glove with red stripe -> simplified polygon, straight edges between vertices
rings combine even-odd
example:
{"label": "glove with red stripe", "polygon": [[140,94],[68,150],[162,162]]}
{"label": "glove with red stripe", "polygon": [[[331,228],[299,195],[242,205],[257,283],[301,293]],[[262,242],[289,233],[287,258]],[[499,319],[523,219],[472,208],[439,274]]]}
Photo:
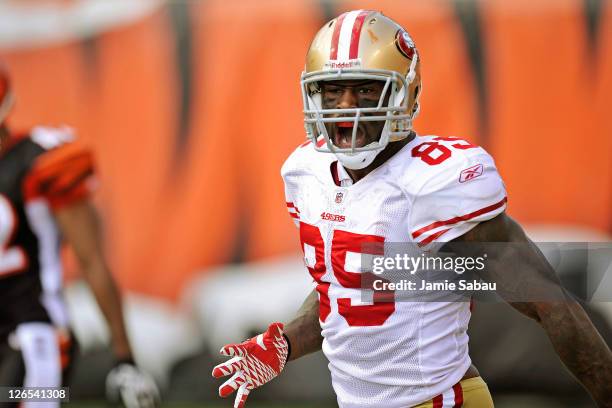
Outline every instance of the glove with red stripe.
{"label": "glove with red stripe", "polygon": [[243,408],[251,389],[257,388],[270,381],[281,373],[289,356],[289,344],[283,333],[283,323],[271,323],[266,332],[238,344],[228,344],[221,349],[220,353],[233,358],[214,367],[212,375],[216,378],[231,375],[233,376],[219,387],[219,396],[226,397],[237,390],[234,408]]}

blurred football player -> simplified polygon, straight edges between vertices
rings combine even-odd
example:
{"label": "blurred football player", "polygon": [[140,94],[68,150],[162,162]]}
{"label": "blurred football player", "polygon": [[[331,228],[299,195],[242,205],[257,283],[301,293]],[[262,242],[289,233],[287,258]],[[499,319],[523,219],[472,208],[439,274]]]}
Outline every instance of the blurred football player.
{"label": "blurred football player", "polygon": [[[495,262],[489,266],[501,287],[517,277],[509,273],[520,269],[533,276],[550,274],[550,267],[516,222],[506,215],[506,190],[492,158],[483,149],[462,139],[415,135],[411,123],[418,113],[421,82],[419,53],[409,35],[400,25],[376,11],[359,10],[344,13],[323,26],[312,41],[301,82],[308,142],[297,148],[282,166],[287,206],[297,226],[307,267],[317,285],[294,320],[287,324],[273,323],[266,332],[242,343],[226,345],[220,352],[231,359],[213,368],[214,377],[231,376],[218,390],[223,398],[236,391],[235,407],[243,407],[250,391],[275,378],[288,362],[322,348],[329,362],[333,386],[340,407],[404,408],[409,407],[493,407],[490,391],[469,358],[467,329],[470,316],[470,302],[395,302],[387,294],[375,292],[371,303],[361,302],[360,253],[368,253],[368,245],[390,242],[411,243],[418,247],[459,242],[506,242],[500,257],[511,262]],[[557,354],[602,408],[612,406],[612,354],[579,304],[567,296],[559,286],[552,285],[557,301],[510,302],[518,311],[538,322],[548,335]]]}
{"label": "blurred football player", "polygon": [[[18,135],[11,133],[5,121],[14,100],[8,74],[0,67],[0,386],[44,387],[61,387],[76,348],[69,329],[69,322],[62,296],[62,266],[60,260],[60,239],[65,238],[74,250],[82,271],[109,325],[116,365],[108,375],[106,387],[109,397],[120,399],[128,407],[154,407],[159,397],[157,387],[151,377],[136,367],[125,329],[120,295],[104,257],[96,211],[89,199],[93,184],[94,167],[91,153],[76,141],[70,129],[36,127],[26,134]],[[59,403],[30,403],[36,406],[59,406]]]}

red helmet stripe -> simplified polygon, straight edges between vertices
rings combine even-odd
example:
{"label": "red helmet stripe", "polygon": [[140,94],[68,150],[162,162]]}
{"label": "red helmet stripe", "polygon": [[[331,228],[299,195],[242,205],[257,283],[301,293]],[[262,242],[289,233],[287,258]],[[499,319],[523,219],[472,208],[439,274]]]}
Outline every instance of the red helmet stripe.
{"label": "red helmet stripe", "polygon": [[339,16],[336,22],[333,33],[332,38],[330,54],[330,60],[337,60],[339,41],[341,28],[345,17],[348,13],[344,13]]}
{"label": "red helmet stripe", "polygon": [[349,59],[356,59],[358,56],[359,44],[360,36],[363,25],[365,18],[369,13],[369,11],[361,11],[355,20],[352,31],[351,40],[350,46]]}

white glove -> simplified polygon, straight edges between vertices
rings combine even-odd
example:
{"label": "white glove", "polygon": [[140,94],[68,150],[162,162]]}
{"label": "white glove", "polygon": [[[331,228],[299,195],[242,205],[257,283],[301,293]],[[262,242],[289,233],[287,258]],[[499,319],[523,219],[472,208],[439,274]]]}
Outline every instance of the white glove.
{"label": "white glove", "polygon": [[152,377],[148,374],[138,369],[135,365],[128,363],[120,363],[109,372],[106,379],[106,390],[107,398],[112,402],[117,402],[121,401],[126,408],[152,408],[158,406],[160,401],[159,391]]}

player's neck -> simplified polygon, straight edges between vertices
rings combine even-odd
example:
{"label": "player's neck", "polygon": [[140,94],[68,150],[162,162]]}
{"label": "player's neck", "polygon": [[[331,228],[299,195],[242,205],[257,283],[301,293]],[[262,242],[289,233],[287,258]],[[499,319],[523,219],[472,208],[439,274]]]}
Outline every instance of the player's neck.
{"label": "player's neck", "polygon": [[387,146],[381,153],[379,153],[371,164],[363,169],[356,170],[345,168],[345,169],[353,181],[355,183],[387,161],[417,136],[413,131],[408,137],[399,141],[390,143]]}

